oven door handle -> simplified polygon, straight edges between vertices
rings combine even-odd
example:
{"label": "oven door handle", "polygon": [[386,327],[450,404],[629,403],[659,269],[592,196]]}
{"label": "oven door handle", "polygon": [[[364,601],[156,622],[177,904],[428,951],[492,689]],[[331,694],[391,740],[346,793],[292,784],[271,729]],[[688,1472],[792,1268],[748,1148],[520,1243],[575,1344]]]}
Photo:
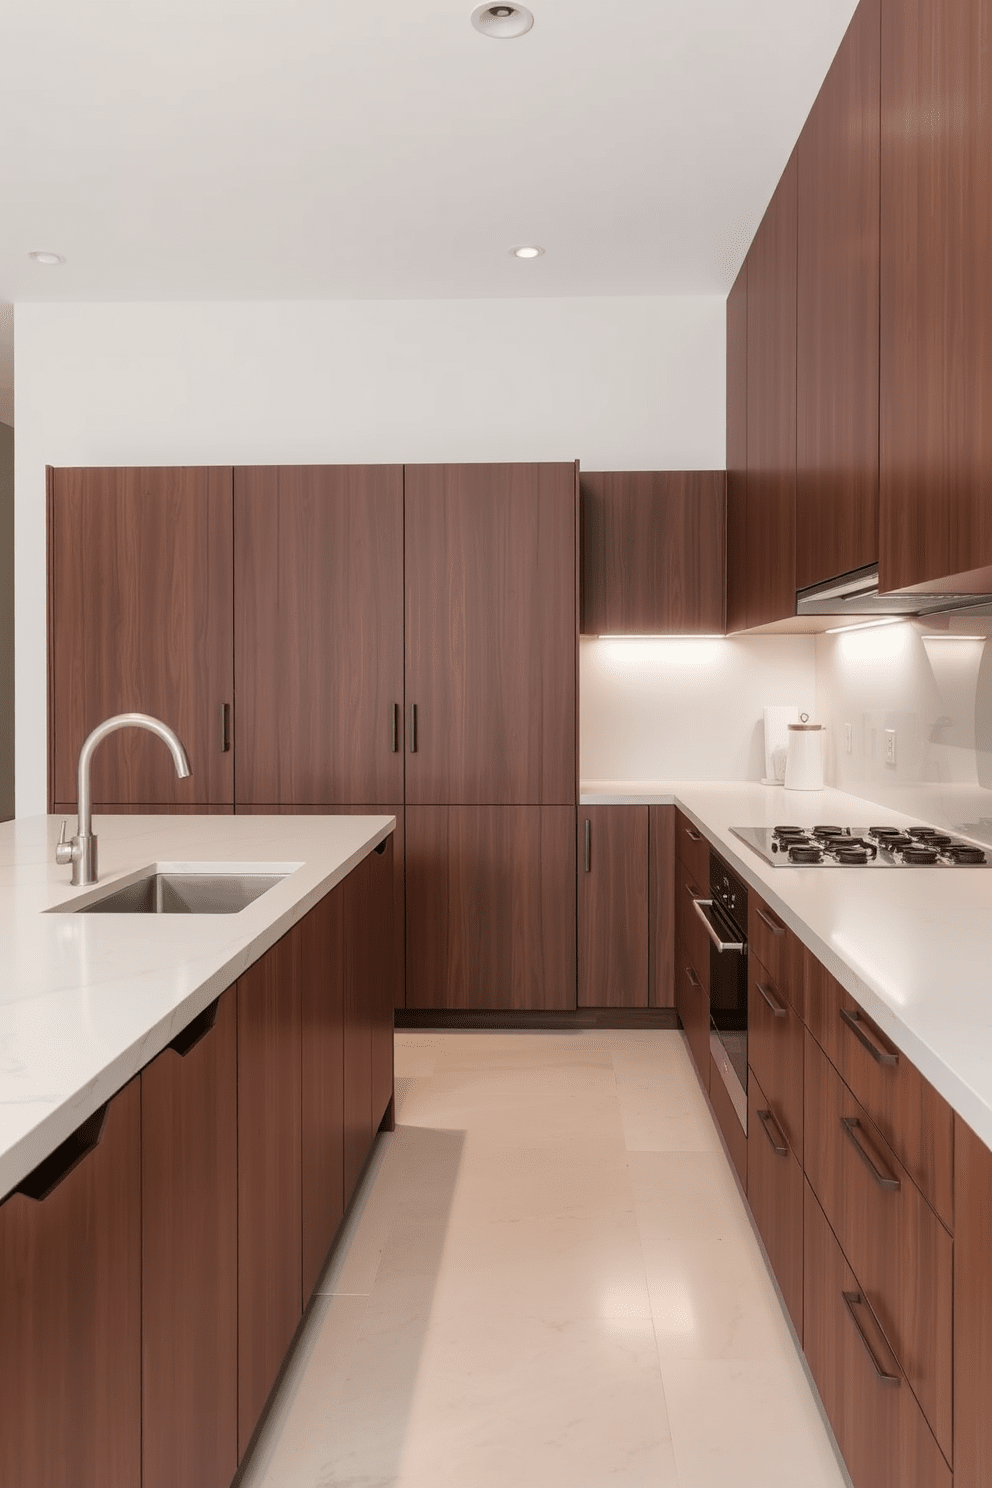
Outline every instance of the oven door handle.
{"label": "oven door handle", "polygon": [[722,925],[712,923],[718,914],[714,899],[694,899],[693,903],[695,911],[702,921],[707,933],[713,944],[720,953],[729,952],[744,953],[747,944],[743,941],[724,941],[718,932],[723,930]]}

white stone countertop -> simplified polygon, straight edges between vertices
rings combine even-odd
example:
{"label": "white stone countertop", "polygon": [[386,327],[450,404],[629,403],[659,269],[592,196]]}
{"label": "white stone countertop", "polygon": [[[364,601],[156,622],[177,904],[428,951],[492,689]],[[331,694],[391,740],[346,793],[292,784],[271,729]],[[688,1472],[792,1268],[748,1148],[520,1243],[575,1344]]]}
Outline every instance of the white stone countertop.
{"label": "white stone countertop", "polygon": [[[0,1199],[13,1189],[34,1167],[127,1082],[396,827],[393,816],[97,816],[100,883],[73,890],[69,871],[53,861],[61,818],[36,817],[0,824]],[[84,903],[165,863],[201,871],[209,864],[259,871],[276,864],[287,877],[239,913],[203,915],[77,915],[45,912]]]}
{"label": "white stone countertop", "polygon": [[865,869],[773,868],[730,833],[730,827],[825,823],[856,826],[934,824],[835,790],[793,791],[752,783],[582,781],[580,804],[675,804],[700,828],[726,861],[770,905],[984,1141],[992,1148],[992,869]]}

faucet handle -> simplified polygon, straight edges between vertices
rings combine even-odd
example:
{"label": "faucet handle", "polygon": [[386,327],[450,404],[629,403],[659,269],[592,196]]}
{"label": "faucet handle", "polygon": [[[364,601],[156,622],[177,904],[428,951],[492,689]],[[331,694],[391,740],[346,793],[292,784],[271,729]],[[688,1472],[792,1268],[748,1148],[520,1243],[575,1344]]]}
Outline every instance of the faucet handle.
{"label": "faucet handle", "polygon": [[66,833],[67,821],[62,819],[60,838],[56,847],[55,859],[57,864],[61,866],[70,865],[73,861],[73,848],[71,844],[66,842]]}

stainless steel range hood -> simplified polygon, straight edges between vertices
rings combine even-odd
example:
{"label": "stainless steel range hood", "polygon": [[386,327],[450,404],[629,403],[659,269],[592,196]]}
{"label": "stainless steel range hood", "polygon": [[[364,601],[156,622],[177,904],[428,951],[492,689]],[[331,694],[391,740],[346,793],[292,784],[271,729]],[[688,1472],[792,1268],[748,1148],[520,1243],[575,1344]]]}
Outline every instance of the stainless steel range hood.
{"label": "stainless steel range hood", "polygon": [[871,565],[796,592],[796,616],[817,615],[842,616],[914,616],[965,609],[987,611],[992,602],[992,596],[926,593],[878,594],[878,565]]}

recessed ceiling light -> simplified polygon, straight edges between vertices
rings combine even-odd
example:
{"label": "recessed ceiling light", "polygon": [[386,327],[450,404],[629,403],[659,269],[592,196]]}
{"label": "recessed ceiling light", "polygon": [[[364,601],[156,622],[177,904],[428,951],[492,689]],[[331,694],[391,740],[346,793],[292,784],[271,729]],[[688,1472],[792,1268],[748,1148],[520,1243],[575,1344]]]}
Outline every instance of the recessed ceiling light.
{"label": "recessed ceiling light", "polygon": [[40,265],[51,266],[63,264],[65,261],[64,257],[54,252],[37,250],[29,252],[29,258]]}
{"label": "recessed ceiling light", "polygon": [[538,245],[523,245],[512,248],[510,251],[512,255],[520,259],[534,259],[544,255],[544,248]]}
{"label": "recessed ceiling light", "polygon": [[534,23],[534,18],[531,12],[524,7],[513,4],[490,4],[478,6],[472,13],[471,22],[474,28],[484,35],[496,39],[512,39],[523,35],[531,29]]}

